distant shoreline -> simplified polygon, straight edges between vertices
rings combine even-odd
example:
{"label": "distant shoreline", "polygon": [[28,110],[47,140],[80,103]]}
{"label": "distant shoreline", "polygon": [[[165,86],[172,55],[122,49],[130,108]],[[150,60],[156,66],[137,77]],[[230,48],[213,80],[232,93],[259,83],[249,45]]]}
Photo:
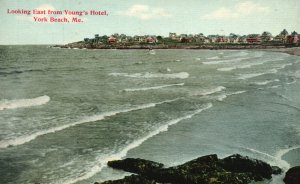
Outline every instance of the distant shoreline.
{"label": "distant shoreline", "polygon": [[129,46],[115,45],[117,46],[111,45],[103,45],[96,47],[91,47],[74,44],[69,44],[65,45],[56,45],[52,47],[79,49],[109,49],[130,50],[134,50],[162,49],[182,49],[203,50],[259,50],[264,51],[279,52],[300,56],[300,47],[294,47],[276,46],[254,45],[221,45],[223,44],[215,45],[133,45]]}

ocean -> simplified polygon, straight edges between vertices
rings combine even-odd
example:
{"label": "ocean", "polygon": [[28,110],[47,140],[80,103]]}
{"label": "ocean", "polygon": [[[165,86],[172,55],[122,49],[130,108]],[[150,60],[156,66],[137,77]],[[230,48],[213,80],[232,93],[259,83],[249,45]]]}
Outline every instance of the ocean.
{"label": "ocean", "polygon": [[[114,170],[106,167],[106,161],[128,157],[137,157],[160,162],[168,166],[177,165],[206,154],[217,154],[221,158],[236,153],[262,160],[286,170],[293,166],[300,165],[300,57],[281,53],[247,50],[157,50],[149,52],[148,50],[104,50],[64,49],[52,48],[43,46],[0,46],[0,183],[44,183],[63,184],[80,183],[84,184],[120,178],[130,173]],[[284,174],[260,183],[281,184]]]}

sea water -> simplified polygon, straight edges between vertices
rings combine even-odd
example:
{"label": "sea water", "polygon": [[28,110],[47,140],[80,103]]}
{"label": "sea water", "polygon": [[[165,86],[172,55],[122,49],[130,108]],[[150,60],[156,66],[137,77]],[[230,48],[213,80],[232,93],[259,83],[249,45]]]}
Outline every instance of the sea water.
{"label": "sea water", "polygon": [[[209,154],[218,154],[220,158],[236,153],[263,160],[286,170],[293,166],[300,165],[300,100],[299,96],[300,86],[300,58],[282,53],[240,50],[235,51],[227,50],[156,50],[154,55],[145,50],[89,50],[57,49],[44,46],[0,46],[0,183],[90,183],[123,177],[127,173],[107,168],[106,161],[128,157],[137,157],[160,162],[168,166],[180,164],[197,157]],[[281,175],[263,183],[283,183]]]}

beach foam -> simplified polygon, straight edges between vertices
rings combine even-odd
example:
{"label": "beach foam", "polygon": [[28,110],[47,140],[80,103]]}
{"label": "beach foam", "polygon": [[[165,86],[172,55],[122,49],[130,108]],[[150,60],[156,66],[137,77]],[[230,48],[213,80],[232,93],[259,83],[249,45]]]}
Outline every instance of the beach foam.
{"label": "beach foam", "polygon": [[156,103],[152,103],[141,105],[134,107],[126,109],[101,113],[102,114],[86,117],[79,121],[71,123],[56,127],[44,130],[28,135],[24,135],[13,139],[5,140],[1,140],[0,143],[0,148],[6,148],[10,146],[15,146],[24,144],[33,140],[40,136],[60,131],[74,126],[86,123],[91,122],[99,121],[112,116],[122,113],[124,113],[132,111],[140,110],[153,107],[166,103],[172,102],[177,100],[179,99],[175,99],[171,100],[168,100]]}
{"label": "beach foam", "polygon": [[50,97],[46,95],[38,97],[35,98],[27,99],[7,100],[1,100],[0,103],[0,112],[1,110],[10,109],[23,108],[37,106],[45,104],[50,101]]}
{"label": "beach foam", "polygon": [[175,86],[182,86],[185,84],[183,83],[180,83],[176,84],[171,84],[167,85],[155,86],[151,87],[139,88],[133,88],[125,89],[122,91],[128,92],[139,91],[143,91],[157,89],[165,88]]}
{"label": "beach foam", "polygon": [[124,77],[141,78],[174,78],[185,79],[189,77],[189,74],[187,72],[173,73],[169,74],[157,73],[151,73],[145,72],[147,73],[136,73],[132,74],[124,73],[112,73],[108,74],[111,76],[115,76],[115,77],[119,76]]}
{"label": "beach foam", "polygon": [[104,158],[102,156],[97,159],[96,164],[92,167],[85,173],[84,173],[80,176],[74,179],[64,182],[64,184],[71,184],[90,178],[101,171],[106,165],[108,161],[121,159],[127,155],[128,151],[139,146],[144,142],[150,138],[162,132],[168,131],[168,127],[177,123],[183,120],[189,119],[205,110],[206,110],[212,107],[212,103],[207,103],[209,104],[206,104],[201,108],[185,116],[168,121],[163,125],[159,127],[155,130],[151,132],[147,135],[146,136],[134,141],[126,146],[120,151],[116,153],[109,155]]}

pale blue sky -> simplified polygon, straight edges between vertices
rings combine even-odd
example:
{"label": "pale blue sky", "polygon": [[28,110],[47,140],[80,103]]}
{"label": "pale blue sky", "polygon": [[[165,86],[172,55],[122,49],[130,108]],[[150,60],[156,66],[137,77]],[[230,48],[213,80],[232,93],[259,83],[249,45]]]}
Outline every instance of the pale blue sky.
{"label": "pale blue sky", "polygon": [[[274,36],[285,28],[290,32],[295,30],[300,33],[300,0],[189,0],[82,0],[0,0],[0,19],[1,23],[0,36],[0,44],[61,44],[81,40],[85,37],[92,37],[96,34],[105,35],[109,35],[115,33],[124,33],[128,35],[138,35],[151,34],[167,36],[169,32],[183,33],[192,34],[196,33],[213,34],[228,34],[232,32],[239,34],[261,33],[264,31],[270,31]],[[7,14],[7,9],[13,10],[20,9],[32,10],[37,8],[63,10],[67,9],[72,10],[105,10],[110,14],[107,16],[84,16],[85,21],[79,24],[71,23],[37,23],[32,21],[34,15],[21,15]]]}

